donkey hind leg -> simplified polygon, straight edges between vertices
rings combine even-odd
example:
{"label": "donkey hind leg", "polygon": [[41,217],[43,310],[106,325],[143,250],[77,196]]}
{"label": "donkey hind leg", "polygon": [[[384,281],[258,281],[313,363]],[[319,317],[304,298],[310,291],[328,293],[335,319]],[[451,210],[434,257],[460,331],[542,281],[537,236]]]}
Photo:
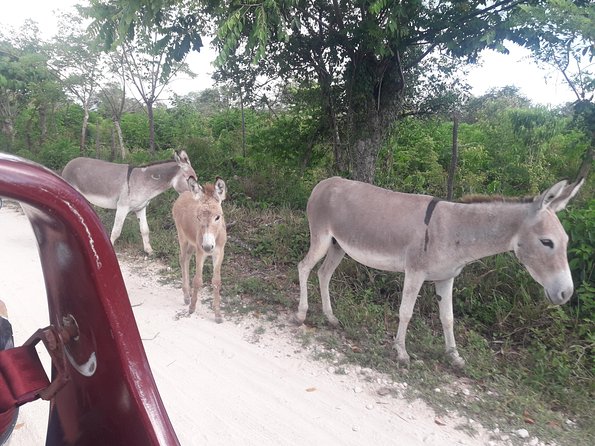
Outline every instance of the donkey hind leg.
{"label": "donkey hind leg", "polygon": [[453,366],[460,368],[464,367],[465,362],[459,355],[456,345],[453,329],[454,323],[452,297],[452,292],[454,277],[443,281],[435,282],[435,287],[439,302],[440,317],[443,329],[446,351],[448,357]]}
{"label": "donkey hind leg", "polygon": [[221,315],[220,308],[221,294],[220,296],[221,286],[221,267],[224,255],[224,251],[222,248],[220,252],[215,252],[212,257],[213,263],[212,287],[213,289],[213,307],[215,315],[215,321],[218,323],[222,323],[223,319]]}
{"label": "donkey hind leg", "polygon": [[179,261],[182,274],[182,287],[184,298],[184,304],[188,305],[190,303],[192,288],[190,284],[190,280],[189,271],[191,258],[194,253],[194,248],[188,243],[180,243]]}
{"label": "donkey hind leg", "polygon": [[202,290],[203,284],[203,269],[206,256],[199,247],[198,249],[197,247],[195,261],[196,259],[196,269],[192,284],[192,295],[190,303],[189,312],[191,315],[195,310],[198,296],[198,292]]}
{"label": "donkey hind leg", "polygon": [[149,255],[153,253],[153,250],[150,244],[149,235],[149,229],[146,216],[146,207],[145,207],[135,213],[139,221],[139,225],[143,244],[144,251]]}
{"label": "donkey hind leg", "polygon": [[308,293],[307,284],[309,275],[312,269],[327,252],[331,244],[332,237],[328,236],[323,238],[311,235],[310,247],[308,252],[302,261],[298,265],[300,289],[300,298],[298,310],[295,316],[296,322],[300,324],[304,322],[308,308]]}
{"label": "donkey hind leg", "polygon": [[407,328],[411,318],[418,294],[424,281],[423,276],[412,272],[406,272],[405,276],[401,302],[399,312],[399,322],[398,329],[394,344],[394,347],[397,351],[398,361],[405,365],[409,365],[410,359],[405,346],[406,334]]}
{"label": "donkey hind leg", "polygon": [[331,277],[343,258],[345,254],[344,250],[340,247],[336,241],[333,242],[327,252],[326,258],[318,271],[318,275],[323,311],[331,325],[338,326],[339,322],[337,318],[333,314],[329,293],[329,285]]}
{"label": "donkey hind leg", "polygon": [[119,237],[126,217],[129,211],[129,207],[117,207],[113,226],[110,238],[112,245],[114,245],[116,241]]}

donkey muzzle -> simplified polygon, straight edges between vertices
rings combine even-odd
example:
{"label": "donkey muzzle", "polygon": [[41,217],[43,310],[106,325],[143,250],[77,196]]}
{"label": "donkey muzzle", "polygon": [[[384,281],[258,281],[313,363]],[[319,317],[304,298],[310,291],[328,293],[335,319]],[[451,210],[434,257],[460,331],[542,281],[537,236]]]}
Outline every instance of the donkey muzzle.
{"label": "donkey muzzle", "polygon": [[566,303],[572,296],[574,292],[573,285],[560,289],[560,288],[552,290],[546,288],[546,293],[550,301],[555,305],[561,305]]}
{"label": "donkey muzzle", "polygon": [[203,235],[202,243],[201,246],[204,251],[208,254],[209,254],[214,250],[215,244],[215,238],[213,234],[208,234],[208,233]]}

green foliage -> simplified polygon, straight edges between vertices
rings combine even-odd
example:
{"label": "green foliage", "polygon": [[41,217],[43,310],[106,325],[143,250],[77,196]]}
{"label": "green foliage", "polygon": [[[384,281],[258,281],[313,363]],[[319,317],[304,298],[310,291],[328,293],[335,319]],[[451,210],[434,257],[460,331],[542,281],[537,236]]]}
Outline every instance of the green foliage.
{"label": "green foliage", "polygon": [[390,189],[413,193],[424,193],[442,196],[446,188],[446,180],[445,167],[440,164],[439,155],[443,148],[448,146],[448,140],[452,138],[448,133],[448,129],[436,121],[426,122],[409,118],[400,122],[393,133],[386,147],[381,153],[379,160],[379,169],[376,175],[377,184]]}
{"label": "green foliage", "polygon": [[591,323],[595,322],[593,318],[595,313],[595,199],[591,198],[582,208],[572,208],[565,211],[561,219],[562,223],[570,237],[568,255],[578,298],[577,307],[579,317],[585,318],[585,322]]}
{"label": "green foliage", "polygon": [[309,239],[305,230],[304,232],[305,220],[299,224],[280,223],[269,228],[262,234],[258,234],[258,242],[254,250],[254,254],[260,257],[265,264],[271,263],[288,266],[297,264],[301,259],[309,244]]}
{"label": "green foliage", "polygon": [[60,172],[66,163],[80,154],[80,149],[78,145],[73,143],[71,140],[63,138],[47,144],[42,149],[36,160],[46,166],[56,171]]}
{"label": "green foliage", "polygon": [[134,148],[148,148],[149,144],[148,127],[149,129],[148,119],[146,115],[142,113],[125,113],[122,117],[121,124],[122,130],[127,146]]}

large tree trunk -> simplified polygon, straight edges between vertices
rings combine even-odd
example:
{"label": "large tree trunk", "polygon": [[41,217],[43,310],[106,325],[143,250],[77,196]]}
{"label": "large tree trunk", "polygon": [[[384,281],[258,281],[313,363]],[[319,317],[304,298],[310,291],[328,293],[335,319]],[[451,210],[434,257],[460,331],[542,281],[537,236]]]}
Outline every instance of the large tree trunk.
{"label": "large tree trunk", "polygon": [[378,155],[390,128],[398,117],[402,107],[404,82],[399,55],[395,55],[391,60],[380,63],[373,55],[364,52],[357,54],[352,62],[351,76],[348,82],[346,100],[347,107],[346,118],[350,160],[352,176],[356,180],[373,183]]}
{"label": "large tree trunk", "polygon": [[350,148],[349,153],[352,177],[355,180],[369,183],[373,183],[375,174],[377,158],[384,140],[385,133],[381,124],[382,120],[376,109],[368,104],[368,109],[365,114],[360,114],[360,119],[355,122],[350,132],[352,136],[350,143]]}
{"label": "large tree trunk", "polygon": [[370,183],[373,183],[375,172],[377,159],[380,147],[376,138],[368,138],[366,139],[359,139],[354,142],[351,152],[351,156],[352,176],[354,180]]}

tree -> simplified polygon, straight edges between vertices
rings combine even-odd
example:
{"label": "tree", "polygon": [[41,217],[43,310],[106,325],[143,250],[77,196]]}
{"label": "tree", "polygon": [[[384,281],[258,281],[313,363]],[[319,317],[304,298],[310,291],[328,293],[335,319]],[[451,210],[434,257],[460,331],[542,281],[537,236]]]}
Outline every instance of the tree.
{"label": "tree", "polygon": [[120,155],[122,159],[126,159],[126,148],[124,142],[121,126],[122,116],[125,110],[126,104],[126,77],[123,51],[115,51],[109,54],[109,61],[110,73],[114,77],[101,87],[101,103],[100,107],[111,119],[116,131]]}
{"label": "tree", "polygon": [[123,59],[125,66],[126,76],[140,96],[146,107],[149,123],[149,148],[151,155],[155,153],[154,107],[160,95],[168,84],[180,71],[190,76],[195,76],[183,61],[167,61],[167,55],[160,50],[160,36],[155,32],[147,34],[139,34],[134,41],[123,43]]}
{"label": "tree", "polygon": [[[0,113],[1,131],[8,138],[8,149],[15,147],[17,132],[15,124],[18,116],[22,115],[24,110],[28,110],[26,139],[29,150],[36,152],[45,142],[48,129],[48,115],[52,113],[57,103],[63,99],[63,93],[56,83],[54,77],[48,69],[48,58],[45,44],[39,36],[39,29],[34,22],[28,21],[20,30],[11,32],[10,36],[0,35]],[[34,137],[33,121],[38,119],[39,138]]]}
{"label": "tree", "polygon": [[[84,15],[93,19],[89,29],[103,44],[104,50],[110,51],[118,47],[123,47],[124,62],[127,68],[127,79],[131,82],[145,104],[149,120],[149,142],[151,154],[155,152],[154,105],[158,98],[171,79],[180,71],[192,76],[194,75],[183,61],[190,50],[199,51],[202,46],[202,40],[199,33],[205,25],[196,10],[198,2],[189,0],[154,0],[131,3],[125,0],[90,0],[90,7],[80,7],[79,11]],[[192,14],[188,13],[189,9],[194,10]]]}
{"label": "tree", "polygon": [[15,120],[20,108],[26,103],[26,83],[25,74],[21,64],[21,57],[17,49],[9,42],[3,36],[0,40],[0,115],[1,125],[0,129],[4,135],[8,138],[8,149],[12,148],[15,143]]}
{"label": "tree", "polygon": [[111,119],[117,136],[118,147],[121,159],[125,159],[127,154],[121,127],[121,121],[125,108],[126,100],[125,89],[122,89],[121,85],[111,83],[103,87],[102,87],[100,95],[101,99],[100,105],[100,109],[105,115]]}
{"label": "tree", "polygon": [[591,136],[591,146],[586,149],[577,177],[587,177],[593,163],[595,148],[595,65],[593,61],[595,54],[595,3],[583,0],[549,0],[533,5],[522,5],[518,20],[524,33],[525,45],[531,49],[535,58],[540,64],[551,67],[563,76],[564,80],[577,97],[573,105],[576,124]]}
{"label": "tree", "polygon": [[99,48],[83,27],[81,17],[73,14],[65,14],[60,17],[58,34],[53,38],[50,64],[51,70],[60,81],[66,91],[79,102],[84,112],[80,140],[80,152],[84,152],[86,145],[86,137],[89,118],[89,112],[101,79],[102,67],[102,54]]}
{"label": "tree", "polygon": [[[510,20],[518,1],[458,1],[450,3],[379,1],[316,1],[271,1],[259,3],[241,4],[232,1],[212,6],[209,10],[216,18],[219,30],[216,41],[221,51],[219,62],[223,64],[228,56],[242,54],[261,66],[263,71],[273,71],[283,78],[305,82],[313,80],[320,86],[321,100],[331,129],[335,154],[347,158],[353,178],[372,182],[378,153],[391,126],[399,117],[412,112],[420,105],[415,96],[422,90],[419,86],[430,77],[435,78],[424,85],[443,87],[435,93],[446,93],[446,85],[459,60],[474,60],[481,49],[488,48],[501,49],[503,39],[516,37],[510,29]],[[428,63],[442,59],[433,67]]]}

